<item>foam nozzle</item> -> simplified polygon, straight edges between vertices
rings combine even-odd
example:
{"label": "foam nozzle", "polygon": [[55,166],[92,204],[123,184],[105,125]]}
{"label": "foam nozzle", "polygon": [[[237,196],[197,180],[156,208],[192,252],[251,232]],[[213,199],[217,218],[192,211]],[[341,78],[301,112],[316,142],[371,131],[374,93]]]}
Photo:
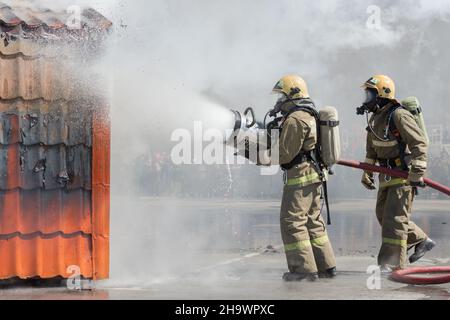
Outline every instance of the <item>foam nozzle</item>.
{"label": "foam nozzle", "polygon": [[248,108],[243,112],[234,110],[230,110],[234,116],[234,121],[233,132],[231,136],[227,137],[226,141],[231,144],[236,138],[238,142],[243,139],[248,138],[249,135],[252,136],[252,140],[257,139],[257,132],[259,129],[256,120],[254,111],[252,108]]}
{"label": "foam nozzle", "polygon": [[251,107],[248,107],[244,112],[244,116],[246,120],[246,127],[248,128],[253,127],[256,123],[256,119],[254,111]]}
{"label": "foam nozzle", "polygon": [[256,120],[254,111],[252,108],[248,108],[242,113],[238,111],[232,110],[230,111],[234,113],[235,118],[234,131],[237,131],[241,129],[247,129],[252,127],[256,124]]}
{"label": "foam nozzle", "polygon": [[241,113],[240,112],[235,110],[231,110],[231,113],[232,111],[235,117],[234,130],[234,131],[238,131],[238,130],[242,129],[242,121],[243,117]]}

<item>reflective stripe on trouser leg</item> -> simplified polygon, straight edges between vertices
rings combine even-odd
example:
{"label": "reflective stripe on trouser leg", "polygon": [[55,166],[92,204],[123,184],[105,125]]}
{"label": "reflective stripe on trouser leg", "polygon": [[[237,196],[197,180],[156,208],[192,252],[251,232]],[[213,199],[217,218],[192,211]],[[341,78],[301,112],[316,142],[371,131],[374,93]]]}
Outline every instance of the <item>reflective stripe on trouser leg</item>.
{"label": "reflective stripe on trouser leg", "polygon": [[387,238],[383,237],[382,242],[382,243],[394,245],[399,246],[406,246],[407,244],[407,240],[399,239]]}
{"label": "reflective stripe on trouser leg", "polygon": [[382,232],[382,245],[378,257],[378,263],[381,265],[388,265],[395,268],[399,267],[404,268],[407,263],[407,247],[409,239],[414,240],[422,239],[425,235],[422,230],[410,221],[410,216],[412,189],[410,186],[397,185],[389,187],[378,194],[377,205],[377,217],[381,220]]}
{"label": "reflective stripe on trouser leg", "polygon": [[285,251],[285,252],[302,250],[307,248],[311,247],[311,242],[308,238],[308,240],[304,240],[293,243],[286,244],[284,245]]}
{"label": "reflective stripe on trouser leg", "polygon": [[315,267],[313,266],[308,267],[308,263],[307,258],[308,256],[312,255],[312,251],[311,244],[310,240],[302,240],[297,242],[291,243],[286,243],[284,246],[286,256],[288,264],[288,268],[290,272],[298,272],[302,273],[315,272],[314,268],[313,270],[308,270]]}
{"label": "reflective stripe on trouser leg", "polygon": [[321,194],[320,185],[316,185],[314,190],[312,191],[314,195],[312,204],[308,214],[308,218],[307,227],[311,241],[313,251],[316,264],[319,271],[325,271],[336,266],[335,258],[332,246],[329,240],[326,229],[326,225],[321,215],[321,209],[320,196]]}
{"label": "reflective stripe on trouser leg", "polygon": [[401,268],[406,268],[407,248],[406,244],[408,240],[404,239],[396,239],[383,237],[382,242],[381,248],[378,257],[378,264],[384,266],[388,266],[394,269]]}
{"label": "reflective stripe on trouser leg", "polygon": [[308,219],[308,213],[313,197],[310,187],[299,187],[285,186],[282,201],[280,215],[280,224],[282,240],[285,246],[285,250],[288,268],[290,272],[308,273],[317,272],[317,267],[315,262],[313,250],[308,231],[306,226]]}
{"label": "reflective stripe on trouser leg", "polygon": [[327,235],[325,235],[323,236],[318,238],[312,239],[310,241],[312,245],[319,246],[324,246],[329,243],[329,239]]}

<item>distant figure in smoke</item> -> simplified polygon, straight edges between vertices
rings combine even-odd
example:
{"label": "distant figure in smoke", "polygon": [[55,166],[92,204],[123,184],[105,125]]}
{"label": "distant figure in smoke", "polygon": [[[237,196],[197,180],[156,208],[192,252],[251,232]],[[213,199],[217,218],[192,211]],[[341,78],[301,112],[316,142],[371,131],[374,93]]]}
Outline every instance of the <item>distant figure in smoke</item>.
{"label": "distant figure in smoke", "polygon": [[[318,143],[317,124],[314,116],[315,106],[309,95],[306,83],[301,77],[290,75],[282,78],[274,87],[273,92],[279,95],[277,103],[270,115],[274,116],[281,113],[279,130],[281,130],[279,141],[279,163],[285,173],[286,181],[283,192],[280,217],[281,232],[285,250],[289,272],[284,274],[283,279],[287,281],[295,281],[305,279],[314,280],[318,277],[330,278],[336,276],[336,263],[332,247],[328,237],[324,221],[321,215],[321,189],[323,176],[316,162],[314,151],[317,147]],[[269,154],[269,150],[260,154],[259,164],[270,165],[271,161]]]}
{"label": "distant figure in smoke", "polygon": [[[423,177],[427,168],[427,151],[428,143],[424,131],[419,126],[412,113],[404,108],[395,98],[395,85],[392,79],[382,74],[371,78],[363,84],[366,95],[366,99],[362,107],[358,108],[358,114],[366,114],[368,120],[366,152],[366,163],[372,164],[379,163],[379,165],[409,171],[409,179],[395,179],[381,174],[379,180],[380,184],[377,199],[376,212],[377,218],[382,228],[382,245],[378,257],[378,263],[384,272],[390,272],[395,269],[404,268],[407,263],[407,251],[414,247],[415,251],[409,258],[410,263],[417,261],[428,251],[436,245],[410,218],[413,200],[418,188],[425,186]],[[367,189],[372,190],[376,189],[373,173],[363,172],[362,183]],[[369,113],[373,113],[372,118],[368,118]]]}

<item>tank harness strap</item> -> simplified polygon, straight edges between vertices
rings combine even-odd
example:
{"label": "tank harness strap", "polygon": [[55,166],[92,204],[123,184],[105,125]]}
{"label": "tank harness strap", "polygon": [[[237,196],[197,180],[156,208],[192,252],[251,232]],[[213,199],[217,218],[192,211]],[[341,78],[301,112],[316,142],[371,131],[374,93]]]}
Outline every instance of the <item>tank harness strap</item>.
{"label": "tank harness strap", "polygon": [[400,132],[396,126],[394,120],[393,121],[393,116],[396,110],[400,109],[398,108],[403,108],[403,106],[399,105],[395,105],[392,109],[390,114],[388,118],[388,124],[389,130],[393,135],[397,141],[398,142],[399,152],[399,158],[401,162],[401,168],[404,170],[408,170],[408,165],[406,161],[406,149],[407,145],[406,144],[401,137]]}
{"label": "tank harness strap", "polygon": [[329,204],[328,192],[328,188],[327,183],[324,172],[319,160],[318,160],[320,156],[319,148],[318,150],[317,148],[312,151],[311,155],[312,161],[311,161],[314,167],[319,174],[322,184],[323,193],[321,197],[324,200],[327,211],[327,225],[331,225],[331,216]]}
{"label": "tank harness strap", "polygon": [[340,122],[341,121],[330,120],[328,121],[319,121],[319,124],[322,126],[335,127],[339,126]]}
{"label": "tank harness strap", "polygon": [[291,169],[297,165],[301,164],[308,161],[312,162],[312,158],[313,150],[309,151],[301,151],[291,162],[287,164],[281,165],[282,169],[286,170],[290,170]]}

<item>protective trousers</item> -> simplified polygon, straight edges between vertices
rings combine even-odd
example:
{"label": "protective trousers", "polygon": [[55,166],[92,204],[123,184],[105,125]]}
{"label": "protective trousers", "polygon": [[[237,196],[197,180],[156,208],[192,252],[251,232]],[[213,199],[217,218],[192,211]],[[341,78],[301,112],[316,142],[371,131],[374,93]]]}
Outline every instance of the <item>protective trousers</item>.
{"label": "protective trousers", "polygon": [[388,266],[394,269],[405,268],[407,263],[407,250],[416,244],[427,239],[427,235],[415,223],[410,220],[413,200],[414,198],[414,191],[412,187],[402,184],[392,186],[379,189],[377,199],[376,212],[377,218],[382,228],[382,245],[378,257],[378,264],[384,266]]}
{"label": "protective trousers", "polygon": [[286,185],[284,189],[281,207],[280,222],[282,238],[284,245],[289,272],[304,273],[312,273],[325,271],[336,266],[333,250],[327,234],[326,227],[320,213],[321,183],[315,183],[307,186],[290,185]]}

